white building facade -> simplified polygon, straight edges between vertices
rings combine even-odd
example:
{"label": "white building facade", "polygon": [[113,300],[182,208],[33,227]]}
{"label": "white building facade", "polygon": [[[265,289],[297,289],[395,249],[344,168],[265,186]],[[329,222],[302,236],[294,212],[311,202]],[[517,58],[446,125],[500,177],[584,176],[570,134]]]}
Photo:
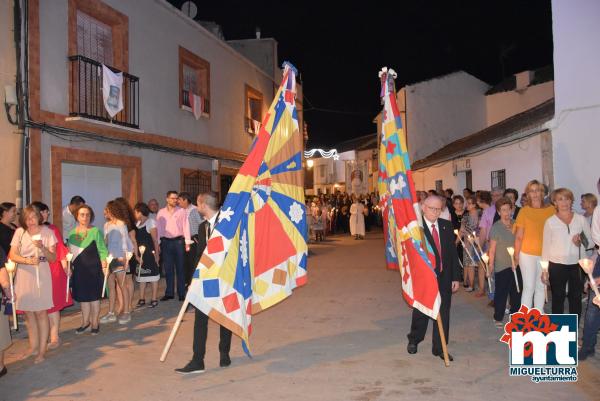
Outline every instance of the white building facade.
{"label": "white building facade", "polygon": [[598,39],[600,35],[600,2],[593,0],[575,0],[567,2],[553,0],[552,5],[554,47],[554,63],[556,110],[555,117],[549,125],[553,135],[553,156],[555,185],[572,189],[576,195],[587,192],[596,193],[596,184],[600,175],[600,158],[597,153],[600,146],[600,80],[597,75],[600,70],[600,52],[598,52]]}
{"label": "white building facade", "polygon": [[[133,203],[156,197],[162,204],[167,190],[198,192],[215,189],[223,197],[246,156],[254,137],[254,121],[261,121],[272,100],[281,76],[277,67],[266,71],[164,0],[137,1],[133,0],[29,0],[25,16],[28,26],[27,44],[29,56],[29,107],[31,151],[29,156],[31,199],[40,199],[51,207],[53,222],[60,224],[60,208],[74,195],[82,195],[100,214],[105,202],[119,195]],[[102,107],[101,77],[98,73],[100,63],[111,66],[114,72],[124,72],[123,97],[124,109],[111,120]],[[276,42],[268,38],[268,46],[273,49],[272,60],[277,60]]]}
{"label": "white building facade", "polygon": [[506,188],[513,187],[521,191],[529,180],[537,178],[552,186],[552,140],[545,124],[554,116],[553,83],[546,69],[518,73],[493,88],[464,72],[454,73],[400,89],[397,94],[398,103],[406,134],[416,189],[423,190],[451,188],[459,192],[464,188],[479,189]]}

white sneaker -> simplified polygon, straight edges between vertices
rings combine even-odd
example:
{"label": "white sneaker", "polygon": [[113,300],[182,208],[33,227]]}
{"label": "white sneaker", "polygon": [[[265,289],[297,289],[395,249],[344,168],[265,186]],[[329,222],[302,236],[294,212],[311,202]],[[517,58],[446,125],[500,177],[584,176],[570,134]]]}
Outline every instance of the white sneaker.
{"label": "white sneaker", "polygon": [[100,323],[109,323],[116,322],[117,320],[117,318],[114,312],[108,312],[107,314],[100,318]]}
{"label": "white sneaker", "polygon": [[131,321],[131,317],[130,313],[123,313],[119,319],[118,318],[118,323],[122,325],[129,323]]}

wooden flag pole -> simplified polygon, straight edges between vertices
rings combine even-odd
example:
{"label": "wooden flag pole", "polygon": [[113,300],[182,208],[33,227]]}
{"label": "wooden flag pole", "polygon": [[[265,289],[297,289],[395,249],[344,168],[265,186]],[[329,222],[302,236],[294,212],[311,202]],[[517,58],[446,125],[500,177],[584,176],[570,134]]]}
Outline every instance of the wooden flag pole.
{"label": "wooden flag pole", "polygon": [[167,342],[164,348],[160,358],[160,362],[164,362],[169,351],[182,320],[186,310],[189,303],[189,300],[186,298],[181,308],[176,321],[173,327]]}
{"label": "wooden flag pole", "polygon": [[444,361],[445,366],[449,368],[450,364],[447,348],[446,340],[441,317],[441,315],[438,311],[437,324],[438,328],[443,351]]}

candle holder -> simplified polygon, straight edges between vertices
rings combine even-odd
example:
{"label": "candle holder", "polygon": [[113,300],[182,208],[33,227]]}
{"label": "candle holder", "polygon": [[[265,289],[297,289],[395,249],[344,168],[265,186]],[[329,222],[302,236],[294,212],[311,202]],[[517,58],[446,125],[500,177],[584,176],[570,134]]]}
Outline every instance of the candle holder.
{"label": "candle holder", "polygon": [[516,285],[517,291],[519,293],[521,292],[516,271],[516,266],[514,258],[514,255],[515,251],[513,247],[507,247],[506,249],[509,254],[511,258],[511,261],[513,273]]}
{"label": "candle holder", "polygon": [[16,270],[16,263],[9,259],[8,259],[5,265],[5,267],[9,275],[10,286],[11,296],[13,323],[13,329],[16,330],[18,329],[18,325],[16,313],[16,306],[14,302],[15,297],[14,294],[14,277]]}
{"label": "candle holder", "polygon": [[[36,273],[36,281],[38,292],[38,296],[40,296],[40,285],[39,264],[39,256],[40,258],[39,251],[39,250],[36,246],[35,254],[36,252],[36,257],[38,260],[38,264],[35,265]],[[40,234],[36,234],[31,237],[33,241],[41,241],[41,236]]]}
{"label": "candle holder", "polygon": [[106,270],[104,274],[104,280],[103,287],[101,295],[102,299],[103,298],[106,296],[106,292],[107,280],[109,274],[110,266],[111,263],[114,258],[110,253],[106,259],[107,266]]}
{"label": "candle holder", "polygon": [[138,267],[138,276],[137,274],[138,281],[138,283],[141,277],[141,273],[143,262],[143,256],[146,249],[147,248],[143,245],[139,245],[138,249],[140,253],[140,263]]}
{"label": "candle holder", "polygon": [[67,265],[67,276],[66,295],[65,302],[68,302],[69,298],[70,275],[71,271],[71,262],[73,258],[74,255],[71,253],[67,253],[65,259],[66,257]]}
{"label": "candle holder", "polygon": [[597,297],[600,297],[600,293],[593,277],[594,262],[590,259],[586,258],[583,258],[578,261],[580,266],[588,276],[590,281],[590,285],[592,288],[594,292]]}
{"label": "candle holder", "polygon": [[[540,263],[540,265],[542,269],[543,274],[547,275],[548,274],[549,262],[547,261],[541,260]],[[548,300],[547,293],[547,285],[544,281],[544,288],[545,298],[545,302],[549,301]]]}

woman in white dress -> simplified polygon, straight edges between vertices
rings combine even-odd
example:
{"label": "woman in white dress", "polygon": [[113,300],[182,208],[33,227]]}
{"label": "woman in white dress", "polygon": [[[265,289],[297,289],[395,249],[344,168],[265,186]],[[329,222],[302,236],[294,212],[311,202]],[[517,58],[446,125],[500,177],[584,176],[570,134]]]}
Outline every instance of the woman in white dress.
{"label": "woman in white dress", "polygon": [[365,233],[365,223],[364,214],[365,208],[363,203],[359,201],[357,197],[353,195],[353,202],[350,208],[350,229],[351,235],[355,237],[355,240],[364,239]]}
{"label": "woman in white dress", "polygon": [[35,364],[44,361],[49,333],[49,323],[47,310],[53,307],[52,290],[52,281],[49,263],[55,262],[56,256],[55,251],[56,239],[53,232],[42,224],[43,218],[37,209],[30,205],[23,209],[20,218],[21,228],[17,229],[11,243],[9,258],[18,264],[15,279],[15,285],[16,305],[17,309],[25,312],[29,342],[29,348],[23,356],[25,358],[32,355],[36,355]]}

